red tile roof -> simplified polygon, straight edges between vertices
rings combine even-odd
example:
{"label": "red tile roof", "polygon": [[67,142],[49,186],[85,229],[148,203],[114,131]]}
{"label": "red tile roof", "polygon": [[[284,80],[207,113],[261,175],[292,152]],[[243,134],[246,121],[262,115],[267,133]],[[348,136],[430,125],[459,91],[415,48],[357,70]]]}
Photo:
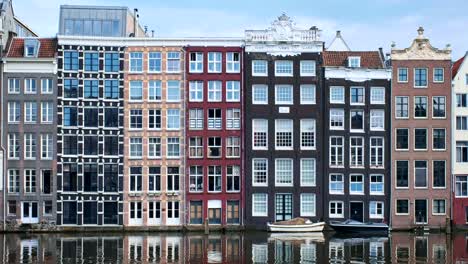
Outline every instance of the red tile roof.
{"label": "red tile roof", "polygon": [[452,79],[455,78],[456,75],[460,67],[464,60],[465,56],[461,58],[454,63],[452,67]]}
{"label": "red tile roof", "polygon": [[[40,58],[54,58],[56,53],[57,43],[57,39],[53,38],[37,38],[40,42],[40,44],[38,56]],[[13,58],[17,58],[24,57],[24,38],[14,38],[11,43],[7,53],[5,57]]]}
{"label": "red tile roof", "polygon": [[361,59],[361,68],[372,68],[374,69],[379,68],[383,68],[383,63],[379,51],[324,51],[323,54],[324,63],[323,61],[324,66],[339,66],[348,67],[348,56],[359,56]]}

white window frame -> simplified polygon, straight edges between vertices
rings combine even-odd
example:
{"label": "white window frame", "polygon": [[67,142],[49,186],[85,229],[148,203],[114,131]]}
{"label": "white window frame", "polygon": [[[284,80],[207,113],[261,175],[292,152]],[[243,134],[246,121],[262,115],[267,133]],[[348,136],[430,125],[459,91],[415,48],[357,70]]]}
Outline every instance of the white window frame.
{"label": "white window frame", "polygon": [[373,131],[384,131],[385,129],[385,110],[381,109],[374,109],[370,110],[370,130]]}
{"label": "white window frame", "polygon": [[[159,80],[149,80],[148,83],[148,101],[153,102],[160,102],[162,99],[162,82]],[[158,98],[159,96],[159,100]]]}
{"label": "white window frame", "polygon": [[[181,59],[180,52],[178,51],[170,51],[166,53],[166,73],[179,73],[181,70]],[[177,65],[177,69],[170,67],[170,63],[178,63]],[[178,56],[175,56],[176,55]]]}
{"label": "white window frame", "polygon": [[[264,158],[256,158],[252,159],[252,186],[268,186],[268,159]],[[265,173],[265,181],[264,183],[256,181],[257,177],[256,176],[257,173]],[[265,168],[264,170],[260,170],[256,169],[256,166],[257,162],[262,164],[262,167],[264,163]]]}
{"label": "white window frame", "polygon": [[[329,218],[343,218],[344,216],[344,205],[343,201],[338,201],[334,200],[329,202]],[[338,212],[338,204],[341,204],[341,214],[336,212]],[[335,213],[332,214],[332,204],[335,204]]]}
{"label": "white window frame", "polygon": [[[138,73],[143,72],[143,52],[135,51],[137,52],[130,52],[129,55],[129,72],[134,73]],[[141,61],[141,69],[139,69],[138,64],[139,64],[138,61]],[[138,65],[133,65],[136,63]]]}
{"label": "white window frame", "polygon": [[[143,82],[140,80],[134,80],[129,82],[129,101],[132,102],[139,102],[143,101],[144,97],[143,88]],[[133,96],[132,95],[132,90],[135,90],[136,92],[136,89],[141,90],[142,97],[141,98],[141,99],[136,98]]]}
{"label": "white window frame", "polygon": [[[226,55],[226,73],[239,73],[241,69],[240,60],[241,62],[241,53],[239,52],[227,52]],[[238,56],[238,61],[234,60],[234,55],[237,54]]]}
{"label": "white window frame", "polygon": [[[36,160],[37,152],[37,141],[34,133],[25,133],[24,136],[24,159],[27,160]],[[28,143],[29,141],[29,145]]]}
{"label": "white window frame", "polygon": [[[410,97],[408,96],[396,96],[395,99],[395,119],[409,119],[410,113]],[[397,114],[399,109],[397,108],[398,104],[398,98],[406,98],[408,103],[406,106],[407,107],[406,112],[407,110],[407,116],[398,116],[398,114]]]}
{"label": "white window frame", "polygon": [[[312,187],[316,186],[316,159],[312,158],[302,158],[300,161],[300,185],[304,187]],[[306,162],[312,162],[312,168],[305,168]],[[312,180],[311,182],[307,181],[305,175],[307,174],[311,174],[311,178]]]}
{"label": "white window frame", "polygon": [[[384,137],[376,137],[372,136],[369,140],[369,163],[371,168],[384,168],[385,164],[385,141]],[[381,146],[371,144],[373,143],[373,139],[379,139],[383,142]],[[381,160],[382,160],[382,164],[378,164],[379,156],[379,149],[383,150],[382,151],[382,155]],[[375,153],[376,157],[375,156],[375,161],[374,163],[372,159],[373,153]]]}
{"label": "white window frame", "polygon": [[[148,137],[148,159],[157,159],[161,158],[162,154],[162,144],[161,137],[157,137],[151,136],[152,137]],[[156,150],[159,150],[159,155],[155,155],[158,151]]]}
{"label": "white window frame", "polygon": [[[369,204],[369,218],[372,219],[383,219],[384,217],[384,202],[378,201],[370,201]],[[379,209],[378,210],[378,205],[381,205],[381,214],[378,213]],[[373,213],[373,206],[375,206],[375,213]]]}
{"label": "white window frame", "polygon": [[[330,136],[329,141],[329,148],[330,146],[329,153],[329,166],[332,167],[343,167],[344,165],[344,137],[342,136]],[[342,161],[337,163],[339,164],[334,164],[330,163],[332,162],[332,148],[335,148],[337,154],[336,159],[338,161]],[[339,145],[332,145],[332,139],[335,139],[333,138],[339,139],[341,140],[341,144]],[[338,153],[341,148],[341,155],[340,155],[338,155]],[[341,156],[341,160],[340,157],[340,156]]]}
{"label": "white window frame", "polygon": [[[395,215],[409,215],[410,209],[410,204],[409,199],[404,199],[405,198],[401,199],[395,199]],[[398,201],[406,201],[407,205],[408,211],[409,212],[405,213],[398,212]]]}
{"label": "white window frame", "polygon": [[[409,69],[406,67],[399,67],[397,70],[397,82],[400,83],[408,83],[409,77]],[[401,80],[400,77],[400,69],[405,69],[406,71],[406,80]]]}
{"label": "white window frame", "polygon": [[[312,76],[316,76],[316,61],[314,60],[301,60],[300,63],[300,76],[308,76],[306,77]],[[313,65],[313,69],[312,72],[305,71],[303,71],[311,65]]]}
{"label": "white window frame", "polygon": [[20,94],[21,91],[20,80],[19,78],[8,78],[8,94]]}
{"label": "white window frame", "polygon": [[[414,160],[413,163],[413,170],[414,180],[413,178],[414,184],[414,189],[428,189],[429,185],[428,178],[429,162],[426,160]],[[425,178],[426,186],[418,187],[416,185],[416,162],[419,161],[424,161],[426,162],[425,173]],[[411,182],[411,179],[408,180]]]}
{"label": "white window frame", "polygon": [[[222,71],[222,52],[208,52],[208,65],[207,72],[210,73],[221,73]],[[213,65],[213,69],[210,69],[210,65]]]}
{"label": "white window frame", "polygon": [[[301,119],[300,122],[300,148],[303,150],[315,150],[316,148],[316,143],[317,139],[316,134],[316,123],[315,119]],[[309,137],[309,141],[313,142],[313,146],[304,146],[304,137],[305,137],[304,133],[312,133],[312,140]],[[309,126],[311,125],[312,129],[310,130],[305,130],[307,126],[307,123],[310,123]]]}
{"label": "white window frame", "polygon": [[222,81],[208,81],[208,102],[221,102],[222,100]]}
{"label": "white window frame", "polygon": [[[201,108],[192,108],[194,109],[189,109],[189,129],[192,130],[199,130],[203,129],[204,125],[204,110]],[[194,113],[194,116],[192,116],[192,113]]]}
{"label": "white window frame", "polygon": [[[192,73],[203,73],[203,59],[204,55],[203,52],[190,52],[189,55],[189,72]],[[192,60],[192,55],[194,54],[195,56],[195,60]]]}
{"label": "white window frame", "polygon": [[189,84],[189,101],[192,102],[203,102],[203,95],[204,85],[203,81],[190,81]]}
{"label": "white window frame", "polygon": [[226,81],[226,102],[240,102],[241,94],[241,85],[239,81]]}
{"label": "white window frame", "polygon": [[[365,87],[359,86],[351,86],[350,89],[349,100],[350,105],[365,105],[366,101],[366,92]],[[363,93],[362,98],[362,102],[352,102],[353,98],[352,97],[352,91],[353,89],[362,90]]]}
{"label": "white window frame", "polygon": [[[268,120],[266,119],[253,119],[252,122],[252,149],[255,150],[268,150],[268,132],[269,134],[268,127]],[[258,146],[257,147],[255,138],[256,133],[264,133],[265,135],[265,145],[267,146]],[[261,126],[261,129],[259,129],[259,126]]]}
{"label": "white window frame", "polygon": [[[294,164],[293,159],[283,158],[279,158],[275,159],[275,186],[293,186],[294,182]],[[290,181],[281,182],[280,179],[281,174],[286,174],[289,173],[290,177]],[[284,167],[280,169],[280,165],[286,165],[284,164],[279,164],[282,162],[288,162],[289,164],[289,168]]]}
{"label": "white window frame", "polygon": [[53,153],[54,149],[53,136],[52,134],[41,134],[41,159],[44,160],[52,160],[54,155]]}
{"label": "white window frame", "polygon": [[[345,116],[344,109],[331,108],[329,114],[330,119],[329,124],[330,130],[344,130],[345,122]],[[332,121],[339,121],[338,118],[341,119],[341,126],[337,126],[333,125],[334,122]],[[334,118],[336,119],[331,119]]]}
{"label": "white window frame", "polygon": [[[294,95],[293,86],[291,85],[275,85],[275,104],[278,105],[293,105],[294,101]],[[282,90],[285,89],[284,91],[289,90],[287,91],[290,95],[290,99],[288,100],[280,100],[280,90]]]}
{"label": "white window frame", "polygon": [[[433,68],[433,82],[436,83],[443,83],[445,80],[445,69],[441,67],[437,67]],[[436,71],[437,70],[442,70],[442,80],[440,81],[436,81],[435,77]]]}
{"label": "white window frame", "polygon": [[[427,67],[415,67],[413,70],[413,84],[414,88],[426,88],[428,87],[429,79],[429,72]],[[416,70],[418,69],[425,69],[426,71],[426,85],[424,86],[417,86],[416,83]]]}
{"label": "white window frame", "polygon": [[[329,194],[335,194],[340,195],[344,194],[344,174],[340,173],[330,173],[329,176]],[[331,186],[332,183],[338,184],[341,183],[341,190],[339,191],[332,189]],[[332,181],[332,176],[339,176],[341,177],[341,181]]]}
{"label": "white window frame", "polygon": [[[294,147],[294,131],[293,120],[291,119],[276,119],[275,122],[275,149],[278,150],[292,150]],[[290,139],[291,143],[290,146],[279,146],[278,143],[278,133],[289,133],[290,135]],[[286,129],[279,129],[279,122],[287,122],[289,127]]]}
{"label": "white window frame", "polygon": [[[143,138],[141,137],[130,137],[129,140],[129,158],[132,159],[141,159],[143,155]],[[139,148],[138,147],[138,145],[141,145],[141,152],[139,156],[137,152],[137,150],[135,149],[133,152],[132,148]],[[135,142],[138,141],[138,140],[141,142]],[[132,142],[133,140],[134,142]]]}
{"label": "white window frame", "polygon": [[229,130],[240,130],[241,128],[241,109],[237,108],[230,108],[226,109],[226,129]]}
{"label": "white window frame", "polygon": [[[365,165],[365,147],[364,137],[355,136],[351,136],[349,142],[350,146],[349,155],[349,167],[354,168],[363,168]],[[353,139],[359,140],[361,141],[361,145],[353,145]],[[353,158],[353,151],[356,157]],[[359,157],[358,153],[361,153],[360,157]]]}
{"label": "white window frame", "polygon": [[[268,76],[268,61],[266,60],[252,60],[252,76]],[[264,64],[265,68],[265,71],[263,72],[257,72],[256,69],[255,65],[256,63],[260,63]]]}
{"label": "white window frame", "polygon": [[[268,104],[268,86],[266,85],[257,84],[252,86],[252,104],[259,104],[264,105]],[[265,94],[265,100],[256,100],[259,98],[255,95],[257,94],[261,94],[256,92],[259,91],[263,94]]]}
{"label": "white window frame", "polygon": [[54,113],[53,111],[54,107],[53,102],[41,102],[41,123],[44,123],[49,124],[53,123],[53,119]]}
{"label": "white window frame", "polygon": [[25,78],[24,81],[24,94],[36,94],[37,92],[37,80],[33,78]]}
{"label": "white window frame", "polygon": [[[268,194],[264,193],[253,193],[252,196],[252,216],[255,217],[264,217],[268,216]],[[259,211],[255,209],[257,209],[256,204],[260,204],[258,203],[262,203],[264,206],[265,207],[263,211]],[[258,198],[262,198],[262,200],[258,202]]]}
{"label": "white window frame", "polygon": [[[385,179],[384,174],[370,174],[369,177],[369,194],[374,195],[385,195]],[[382,185],[382,191],[373,191],[373,186],[377,186],[378,185]],[[374,177],[381,177],[382,181],[380,182],[373,182],[372,179]]]}
{"label": "white window frame", "polygon": [[[312,217],[316,216],[316,195],[313,193],[301,193],[300,196],[300,215],[303,216],[307,216]],[[309,204],[308,205],[308,206],[312,206],[312,211],[307,212],[305,209],[305,203]],[[307,200],[304,198],[308,198],[308,199],[312,198],[311,200]]]}
{"label": "white window frame", "polygon": [[8,103],[8,123],[19,123],[21,120],[21,103],[17,101],[11,101],[9,102]]}
{"label": "white window frame", "polygon": [[[344,104],[345,102],[345,88],[342,86],[331,86],[330,89],[330,104]],[[336,99],[335,100],[333,91],[338,92],[339,90],[341,94],[342,92],[342,98],[339,100]]]}
{"label": "white window frame", "polygon": [[[365,186],[364,182],[365,182],[363,174],[355,173],[353,173],[349,175],[349,194],[352,195],[364,195],[365,193]],[[351,186],[352,186],[353,183],[356,185],[358,185],[362,186],[362,191],[353,191]],[[355,181],[354,183],[352,180],[353,176],[360,177],[361,179],[361,181]]]}
{"label": "white window frame", "polygon": [[[166,109],[166,129],[169,130],[180,130],[181,128],[181,122],[180,109],[174,108],[176,109]],[[171,120],[174,119],[176,120]]]}
{"label": "white window frame", "polygon": [[51,78],[45,78],[41,79],[41,94],[53,94],[53,79]]}
{"label": "white window frame", "polygon": [[348,67],[353,68],[360,68],[361,66],[361,57],[359,56],[349,56],[348,59]]}
{"label": "white window frame", "polygon": [[[241,152],[241,139],[240,137],[236,137],[232,136],[234,137],[227,137],[226,140],[226,158],[240,158]],[[236,153],[237,152],[240,154],[238,155],[232,155]],[[229,155],[229,152],[231,152],[231,155]]]}
{"label": "white window frame", "polygon": [[[167,81],[166,82],[166,102],[180,102],[181,100],[181,84],[179,80],[169,80]],[[174,89],[177,89],[177,98],[170,98],[170,91]],[[177,86],[173,85],[176,84],[177,84]]]}
{"label": "white window frame", "polygon": [[[289,60],[279,60],[275,61],[275,76],[282,77],[292,77],[294,72],[293,61]],[[285,72],[281,72],[277,71],[282,67],[287,67],[291,69],[291,71]],[[280,65],[280,64],[284,64],[285,65]],[[287,69],[285,68],[284,68],[285,70]]]}
{"label": "white window frame", "polygon": [[[166,158],[169,159],[179,159],[181,154],[180,145],[180,138],[178,137],[168,137],[166,140]],[[169,155],[170,150],[169,146],[171,145],[175,145],[172,147],[178,147],[178,152],[177,150],[178,155]],[[172,141],[174,142],[169,142]]]}
{"label": "white window frame", "polygon": [[[161,73],[162,71],[162,53],[160,52],[155,51],[153,52],[149,52],[148,55],[148,72],[151,73]],[[152,70],[151,62],[154,61],[156,61],[159,60],[160,68],[159,70]]]}
{"label": "white window frame", "polygon": [[[385,100],[386,94],[385,87],[371,87],[370,102],[372,104],[381,105],[385,105]],[[380,94],[383,90],[383,96],[380,96]]]}
{"label": "white window frame", "polygon": [[[435,198],[437,199],[432,199],[432,207],[431,209],[432,215],[446,215],[447,213],[447,203],[446,199],[440,198]],[[444,202],[444,213],[435,213],[434,206],[434,202],[437,200],[443,200]]]}
{"label": "white window frame", "polygon": [[[314,85],[300,85],[300,104],[305,105],[312,105],[316,104],[316,86]],[[308,99],[305,98],[309,89],[312,91],[312,98]]]}
{"label": "white window frame", "polygon": [[[37,103],[38,102],[32,101],[27,101],[25,102],[24,103],[24,122],[32,124],[37,123],[38,110]],[[35,114],[35,115],[32,114],[36,113]],[[35,108],[35,112],[34,110]]]}
{"label": "white window frame", "polygon": [[[20,144],[19,135],[18,133],[8,133],[8,160],[16,160],[20,159],[21,152],[21,148]],[[17,149],[18,147],[18,151]]]}

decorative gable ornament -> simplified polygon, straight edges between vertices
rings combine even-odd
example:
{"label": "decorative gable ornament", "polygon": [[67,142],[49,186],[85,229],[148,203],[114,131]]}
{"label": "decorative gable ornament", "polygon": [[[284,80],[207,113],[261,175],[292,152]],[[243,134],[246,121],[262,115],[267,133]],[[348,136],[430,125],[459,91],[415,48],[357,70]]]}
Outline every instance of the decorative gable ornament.
{"label": "decorative gable ornament", "polygon": [[430,43],[429,39],[424,36],[424,29],[420,26],[417,31],[418,35],[413,41],[412,45],[408,48],[402,49],[403,50],[395,49],[395,44],[392,44],[391,59],[394,60],[451,60],[451,48],[448,44],[445,49],[441,50],[433,47]]}

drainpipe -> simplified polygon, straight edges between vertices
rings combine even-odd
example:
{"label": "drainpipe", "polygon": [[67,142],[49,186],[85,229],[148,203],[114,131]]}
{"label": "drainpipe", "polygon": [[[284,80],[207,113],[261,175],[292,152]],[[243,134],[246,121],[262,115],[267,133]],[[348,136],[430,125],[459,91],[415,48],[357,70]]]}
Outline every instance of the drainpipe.
{"label": "drainpipe", "polygon": [[[186,220],[181,223],[181,226],[182,230],[185,225],[186,227],[188,222],[189,223],[188,215],[189,205],[187,202],[186,197],[186,191],[187,193],[186,184],[186,177],[187,173],[186,162],[186,157],[187,153],[186,148],[187,143],[186,136],[186,115],[187,105],[186,92],[185,94],[186,88],[186,61],[185,63],[186,55],[186,51],[184,47],[182,47],[182,57],[181,62],[183,62],[182,67],[182,76],[183,98],[183,104],[182,104],[184,112],[183,141],[184,139],[184,157],[182,160],[182,165],[184,173],[183,177],[182,200],[183,204],[186,209],[184,213],[184,219]],[[180,205],[179,208],[181,208]]]}
{"label": "drainpipe", "polygon": [[[6,152],[4,146],[4,139],[3,135],[0,135],[1,140],[0,141],[0,145],[1,151],[3,154],[2,160],[0,162],[2,162],[3,166],[2,170],[0,173],[2,173],[2,187],[3,193],[2,191],[3,209],[3,216],[2,225],[3,231],[5,231],[6,219],[6,210],[7,206],[5,205],[6,201],[6,191],[5,186],[6,188],[5,173],[6,164],[5,159],[5,154]],[[1,76],[0,77],[0,81],[3,82],[4,64],[4,60],[2,60],[0,65],[1,69],[0,71]],[[4,134],[4,118],[0,118],[1,119],[0,124],[0,133]],[[1,99],[3,102],[4,96],[4,90],[6,89],[1,89]],[[2,108],[0,112],[2,116],[4,111],[3,107],[4,105],[2,102]]]}
{"label": "drainpipe", "polygon": [[[241,214],[240,215],[241,220],[240,221],[241,226],[244,227],[245,211],[244,200],[245,202],[245,133],[241,133],[241,138],[242,146],[241,161],[241,173],[242,177],[240,182],[241,188],[241,196],[239,204]],[[245,97],[244,90],[245,92],[244,73],[244,69],[245,65],[244,60],[245,47],[241,45],[242,51],[241,49],[240,56],[241,56],[240,60],[241,70],[240,68],[241,76],[241,131],[245,131],[245,110],[244,112]]]}

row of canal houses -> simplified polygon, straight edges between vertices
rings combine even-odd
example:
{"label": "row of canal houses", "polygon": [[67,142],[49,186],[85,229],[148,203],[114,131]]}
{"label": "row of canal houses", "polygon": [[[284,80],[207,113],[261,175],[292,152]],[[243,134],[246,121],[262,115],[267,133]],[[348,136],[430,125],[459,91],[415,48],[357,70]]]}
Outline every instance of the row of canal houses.
{"label": "row of canal houses", "polygon": [[[421,27],[410,46],[402,49],[392,45],[391,54],[384,54],[382,49],[371,51],[352,51],[339,33],[328,46],[321,39],[321,30],[316,27],[300,30],[287,15],[281,15],[265,30],[246,30],[244,38],[154,38],[138,24],[138,11],[131,12],[125,7],[69,6],[60,7],[59,31],[57,38],[40,38],[22,24],[32,36],[26,37],[4,23],[1,86],[2,207],[0,206],[3,229],[12,230],[24,227],[57,230],[91,228],[165,230],[182,228],[199,229],[205,224],[214,229],[266,228],[266,223],[300,217],[326,221],[345,219],[389,223],[392,229],[410,229],[417,228],[444,229],[450,226],[465,227],[468,222],[468,109],[468,65],[463,58],[452,64],[450,47],[439,49],[432,47]],[[11,1],[4,1],[3,8],[12,12]]]}

